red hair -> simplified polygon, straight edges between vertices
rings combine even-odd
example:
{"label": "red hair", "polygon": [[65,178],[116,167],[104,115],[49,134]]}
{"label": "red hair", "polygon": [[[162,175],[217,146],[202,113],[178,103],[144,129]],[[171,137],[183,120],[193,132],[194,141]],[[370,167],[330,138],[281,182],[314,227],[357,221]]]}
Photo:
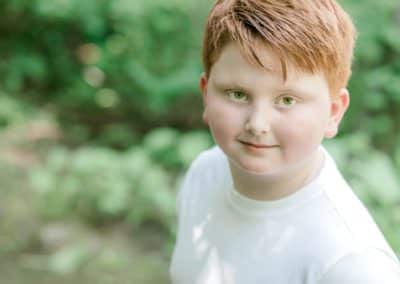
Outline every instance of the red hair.
{"label": "red hair", "polygon": [[287,79],[287,65],[292,66],[301,71],[312,73],[322,72],[326,78],[332,94],[336,93],[342,88],[346,86],[351,75],[351,66],[356,35],[356,31],[350,17],[335,0],[217,0],[207,19],[203,44],[203,63],[206,75],[208,78],[212,67],[218,58],[222,50],[228,42],[234,41],[238,44],[243,54],[250,62],[268,70],[258,53],[260,47],[267,47],[277,54],[281,62],[283,77]]}

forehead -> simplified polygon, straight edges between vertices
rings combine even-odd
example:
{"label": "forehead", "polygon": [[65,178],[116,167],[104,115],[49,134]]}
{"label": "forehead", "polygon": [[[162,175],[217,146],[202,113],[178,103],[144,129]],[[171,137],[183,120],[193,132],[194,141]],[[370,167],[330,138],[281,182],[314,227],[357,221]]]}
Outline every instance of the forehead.
{"label": "forehead", "polygon": [[239,45],[232,41],[230,41],[222,47],[220,52],[214,63],[213,68],[217,63],[226,65],[230,63],[238,65],[239,64],[243,65],[248,64],[270,72],[282,73],[281,61],[275,52],[265,44],[260,43],[257,41],[253,43],[255,44],[253,51],[257,53],[257,56],[260,60],[264,68],[260,66],[250,58],[246,57],[245,52],[241,49]]}
{"label": "forehead", "polygon": [[300,88],[311,90],[313,86],[324,90],[328,88],[325,78],[321,73],[312,74],[308,72],[300,71],[287,61],[287,76],[286,80],[283,78],[282,65],[278,56],[268,48],[258,48],[258,55],[265,68],[250,62],[243,54],[237,44],[230,41],[222,50],[218,58],[211,69],[210,76],[210,81],[216,84],[228,85],[229,84],[235,84],[243,86],[249,89],[280,89],[285,88],[302,89]]}

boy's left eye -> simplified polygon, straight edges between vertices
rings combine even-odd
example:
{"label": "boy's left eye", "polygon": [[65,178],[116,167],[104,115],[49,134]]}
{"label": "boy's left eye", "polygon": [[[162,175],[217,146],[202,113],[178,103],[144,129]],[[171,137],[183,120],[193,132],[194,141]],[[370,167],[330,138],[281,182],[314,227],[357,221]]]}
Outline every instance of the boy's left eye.
{"label": "boy's left eye", "polygon": [[294,97],[288,96],[283,96],[279,98],[277,102],[278,104],[286,107],[295,105],[297,101],[296,100]]}

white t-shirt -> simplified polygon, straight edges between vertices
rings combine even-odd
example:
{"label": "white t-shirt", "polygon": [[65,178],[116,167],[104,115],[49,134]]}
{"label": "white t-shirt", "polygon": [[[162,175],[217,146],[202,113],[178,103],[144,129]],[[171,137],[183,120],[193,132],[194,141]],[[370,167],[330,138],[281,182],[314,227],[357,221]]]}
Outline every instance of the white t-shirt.
{"label": "white t-shirt", "polygon": [[192,164],[185,178],[178,196],[178,213],[179,218],[177,239],[170,269],[172,283],[177,284],[390,284],[400,284],[400,266],[397,258],[366,209],[354,194],[337,169],[334,161],[324,149],[325,162],[318,176],[310,183],[288,197],[272,201],[259,201],[247,198],[234,189],[227,158],[220,148],[215,147],[200,154]]}

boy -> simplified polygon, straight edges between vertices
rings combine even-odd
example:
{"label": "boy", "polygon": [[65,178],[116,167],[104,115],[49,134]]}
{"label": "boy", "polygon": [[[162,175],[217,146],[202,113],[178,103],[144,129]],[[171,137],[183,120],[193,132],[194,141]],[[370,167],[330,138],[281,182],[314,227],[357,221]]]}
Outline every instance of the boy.
{"label": "boy", "polygon": [[200,154],[190,167],[178,196],[179,221],[177,241],[170,270],[173,283],[180,284],[210,283],[239,284],[382,284],[400,284],[400,272],[398,259],[388,244],[365,208],[353,193],[337,169],[333,160],[321,145],[322,140],[336,135],[340,121],[349,104],[349,95],[346,87],[350,74],[355,35],[355,29],[349,17],[335,0],[218,0],[210,13],[205,32],[203,59],[205,71],[200,80],[204,106],[203,118],[209,127],[217,146]]}

